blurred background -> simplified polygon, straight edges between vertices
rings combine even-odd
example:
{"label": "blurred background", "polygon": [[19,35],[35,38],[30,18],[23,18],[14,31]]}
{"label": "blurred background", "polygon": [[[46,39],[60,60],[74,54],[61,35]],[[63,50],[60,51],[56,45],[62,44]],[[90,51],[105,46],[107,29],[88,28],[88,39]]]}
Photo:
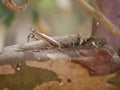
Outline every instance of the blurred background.
{"label": "blurred background", "polygon": [[30,32],[30,27],[32,26],[36,27],[39,31],[46,34],[50,36],[58,36],[68,34],[79,34],[83,37],[89,37],[91,34],[91,17],[79,6],[75,0],[32,0],[30,1],[28,6],[24,11],[20,12],[16,12],[12,11],[5,6],[2,2],[2,0],[0,0],[0,50],[1,50],[6,46],[15,44],[24,43],[27,41],[27,37]]}

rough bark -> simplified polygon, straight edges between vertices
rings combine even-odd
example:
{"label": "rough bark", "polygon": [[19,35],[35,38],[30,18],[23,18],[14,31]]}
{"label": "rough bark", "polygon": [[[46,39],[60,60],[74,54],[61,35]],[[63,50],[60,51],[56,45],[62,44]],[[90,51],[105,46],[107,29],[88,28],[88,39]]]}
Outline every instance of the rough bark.
{"label": "rough bark", "polygon": [[65,35],[67,36],[58,37],[54,37],[60,44],[61,47],[54,47],[49,45],[49,44],[42,40],[35,41],[27,43],[20,45],[15,45],[7,47],[1,52],[0,57],[0,64],[12,64],[15,62],[24,62],[27,60],[31,60],[46,61],[51,59],[51,57],[57,57],[53,54],[60,55],[62,56],[64,61],[64,55],[67,55],[73,63],[74,62],[78,63],[80,64],[87,68],[90,72],[91,75],[103,75],[108,74],[114,72],[120,68],[119,56],[117,54],[115,50],[111,48],[103,38],[94,38],[92,37],[88,39],[83,39],[78,35]]}
{"label": "rough bark", "polygon": [[[112,89],[119,89],[116,87],[111,85],[107,86],[107,82],[111,77],[115,76],[114,74],[108,75],[108,74],[112,73],[116,71],[120,68],[119,56],[117,54],[107,43],[103,38],[92,38],[92,37],[86,40],[82,39],[81,44],[80,43],[80,39],[79,35],[75,35],[71,36],[67,35],[68,36],[58,37],[54,37],[55,39],[59,41],[64,40],[61,43],[62,48],[54,47],[45,42],[41,40],[30,42],[20,45],[15,45],[7,47],[1,52],[0,57],[0,83],[1,81],[0,88],[2,90],[4,87],[4,89],[9,88],[9,90],[34,90],[32,89],[37,90],[41,89],[48,90],[45,88],[51,87],[52,90],[57,90],[55,89],[62,90],[76,90],[83,89],[88,90],[86,89],[91,88],[93,90],[103,89],[107,90]],[[99,76],[100,77],[92,77],[88,75],[95,75]],[[93,84],[88,85],[91,81],[92,79]],[[70,39],[70,37],[75,39],[73,44],[73,40]],[[98,87],[94,87],[95,84]],[[88,71],[85,69],[87,67]],[[106,75],[107,76],[101,76],[102,75]],[[80,66],[82,65],[83,67]],[[89,70],[89,74],[88,73]]]}

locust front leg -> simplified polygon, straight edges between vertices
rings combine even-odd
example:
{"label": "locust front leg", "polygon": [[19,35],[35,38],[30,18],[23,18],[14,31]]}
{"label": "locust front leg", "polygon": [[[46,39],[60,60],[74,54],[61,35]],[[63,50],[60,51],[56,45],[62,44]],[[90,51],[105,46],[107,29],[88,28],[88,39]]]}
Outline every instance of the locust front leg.
{"label": "locust front leg", "polygon": [[32,27],[31,26],[31,31],[36,37],[37,35],[38,40],[39,38],[45,40],[46,41],[51,45],[55,47],[60,47],[60,46],[59,42],[48,36],[42,33],[37,31],[37,29],[36,29]]}

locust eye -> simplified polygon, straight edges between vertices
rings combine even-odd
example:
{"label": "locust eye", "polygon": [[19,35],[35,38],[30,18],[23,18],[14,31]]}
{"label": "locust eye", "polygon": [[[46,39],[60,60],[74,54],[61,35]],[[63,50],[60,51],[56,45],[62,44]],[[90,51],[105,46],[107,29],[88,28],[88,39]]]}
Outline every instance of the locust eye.
{"label": "locust eye", "polygon": [[25,10],[28,5],[29,1],[27,0],[2,0],[5,5],[9,8],[15,11],[21,11]]}

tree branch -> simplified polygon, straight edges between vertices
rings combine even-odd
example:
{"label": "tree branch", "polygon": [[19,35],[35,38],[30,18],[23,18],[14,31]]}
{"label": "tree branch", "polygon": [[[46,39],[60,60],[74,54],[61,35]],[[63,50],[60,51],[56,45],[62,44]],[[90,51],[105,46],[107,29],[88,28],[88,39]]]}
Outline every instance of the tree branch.
{"label": "tree branch", "polygon": [[[53,39],[54,39],[58,42],[59,42],[61,47],[60,48],[52,46],[50,44],[43,40],[39,40],[25,43],[24,44],[20,44],[9,46],[4,48],[0,55],[0,62],[3,61],[5,62],[6,60],[10,61],[8,60],[17,60],[15,59],[20,60],[30,59],[34,59],[38,60],[39,58],[40,56],[40,58],[44,56],[46,58],[48,53],[55,50],[56,52],[56,50],[59,51],[59,48],[61,52],[62,48],[66,49],[64,48],[69,47],[74,47],[75,45],[79,45],[79,44],[84,42],[84,39],[81,38],[80,35],[76,34],[78,35],[68,35],[57,37],[53,37]],[[65,51],[64,49],[63,51]]]}
{"label": "tree branch", "polygon": [[120,59],[116,52],[109,46],[105,40],[106,39],[100,38],[91,37],[88,39],[83,39],[78,35],[67,35],[59,37],[54,37],[54,39],[58,41],[60,43],[61,47],[62,48],[55,47],[50,45],[46,42],[42,40],[35,41],[29,42],[23,44],[10,46],[4,48],[3,52],[0,53],[0,63],[1,65],[6,64],[16,65],[16,63],[23,63],[29,60],[33,61],[37,60],[38,61],[57,60],[58,60],[59,57],[59,60],[71,60],[71,61],[81,65],[88,69],[90,74],[93,75],[104,75],[115,72],[117,70],[120,68],[120,63],[119,61]]}
{"label": "tree branch", "polygon": [[100,10],[97,4],[97,1],[95,0],[91,0],[91,2],[96,12],[100,12],[98,11]]}

